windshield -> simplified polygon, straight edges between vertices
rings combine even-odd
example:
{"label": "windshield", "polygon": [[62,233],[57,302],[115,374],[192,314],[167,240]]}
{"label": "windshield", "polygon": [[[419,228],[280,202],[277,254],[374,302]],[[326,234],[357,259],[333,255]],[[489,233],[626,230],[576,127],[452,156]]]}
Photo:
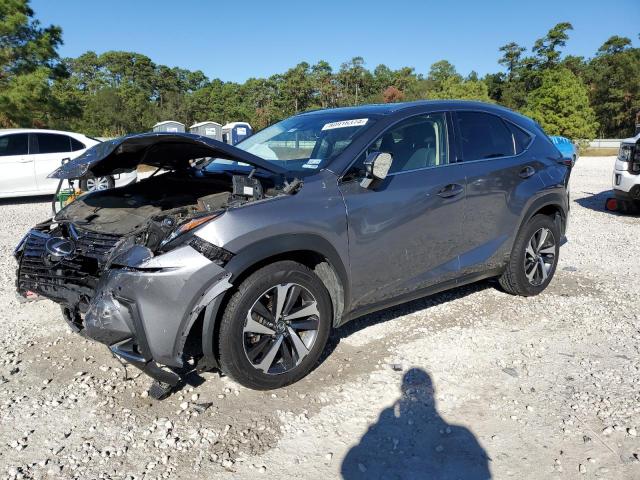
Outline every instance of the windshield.
{"label": "windshield", "polygon": [[[351,144],[354,139],[375,121],[371,118],[357,118],[328,114],[303,115],[289,118],[273,125],[238,143],[236,147],[277,165],[290,171],[301,173],[315,171],[322,168]],[[206,170],[215,171],[233,169],[251,169],[249,165],[222,159],[216,159],[207,165]]]}

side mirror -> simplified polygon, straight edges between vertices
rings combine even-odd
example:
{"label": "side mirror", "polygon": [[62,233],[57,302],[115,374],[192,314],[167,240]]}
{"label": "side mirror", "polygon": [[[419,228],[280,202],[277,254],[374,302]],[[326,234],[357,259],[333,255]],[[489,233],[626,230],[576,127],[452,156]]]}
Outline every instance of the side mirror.
{"label": "side mirror", "polygon": [[366,158],[364,162],[365,173],[365,177],[361,182],[361,186],[364,188],[368,188],[375,182],[383,181],[387,176],[392,164],[393,158],[390,153],[380,152],[371,152]]}

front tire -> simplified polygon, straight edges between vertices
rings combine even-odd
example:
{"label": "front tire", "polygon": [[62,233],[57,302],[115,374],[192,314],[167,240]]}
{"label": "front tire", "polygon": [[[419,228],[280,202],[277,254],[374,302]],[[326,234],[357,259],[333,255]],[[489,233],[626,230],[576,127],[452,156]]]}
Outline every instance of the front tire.
{"label": "front tire", "polygon": [[267,266],[255,272],[247,278],[229,300],[222,318],[218,338],[218,348],[221,370],[235,381],[248,388],[263,390],[279,388],[294,383],[306,375],[315,366],[326,344],[332,324],[332,309],[330,297],[323,283],[312,270],[296,262],[290,261],[280,261]]}
{"label": "front tire", "polygon": [[114,188],[115,184],[115,179],[109,175],[110,176],[97,177],[93,177],[93,176],[81,179],[80,184],[80,189],[85,192],[91,192],[109,189]]}
{"label": "front tire", "polygon": [[537,295],[545,289],[553,278],[558,262],[560,239],[560,232],[557,224],[550,216],[540,214],[533,217],[520,229],[513,246],[509,261],[504,273],[499,279],[499,283],[507,293],[523,296],[532,296]]}

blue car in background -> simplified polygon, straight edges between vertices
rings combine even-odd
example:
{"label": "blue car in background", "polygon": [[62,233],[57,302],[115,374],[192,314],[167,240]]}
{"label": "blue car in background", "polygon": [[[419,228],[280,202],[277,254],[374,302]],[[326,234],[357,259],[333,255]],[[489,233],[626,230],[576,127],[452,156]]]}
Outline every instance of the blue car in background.
{"label": "blue car in background", "polygon": [[550,136],[550,138],[553,143],[561,153],[564,158],[572,160],[574,162],[576,161],[578,156],[578,152],[576,147],[574,143],[569,139],[565,137],[561,136]]}

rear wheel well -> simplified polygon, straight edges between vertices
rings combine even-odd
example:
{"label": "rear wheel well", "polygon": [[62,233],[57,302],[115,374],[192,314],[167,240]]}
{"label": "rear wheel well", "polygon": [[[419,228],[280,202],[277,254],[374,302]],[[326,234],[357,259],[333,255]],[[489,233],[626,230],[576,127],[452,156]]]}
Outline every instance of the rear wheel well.
{"label": "rear wheel well", "polygon": [[562,234],[565,234],[566,220],[564,213],[562,209],[559,205],[555,204],[548,204],[533,212],[529,217],[527,221],[539,214],[547,216],[553,219],[557,223],[560,230]]}

